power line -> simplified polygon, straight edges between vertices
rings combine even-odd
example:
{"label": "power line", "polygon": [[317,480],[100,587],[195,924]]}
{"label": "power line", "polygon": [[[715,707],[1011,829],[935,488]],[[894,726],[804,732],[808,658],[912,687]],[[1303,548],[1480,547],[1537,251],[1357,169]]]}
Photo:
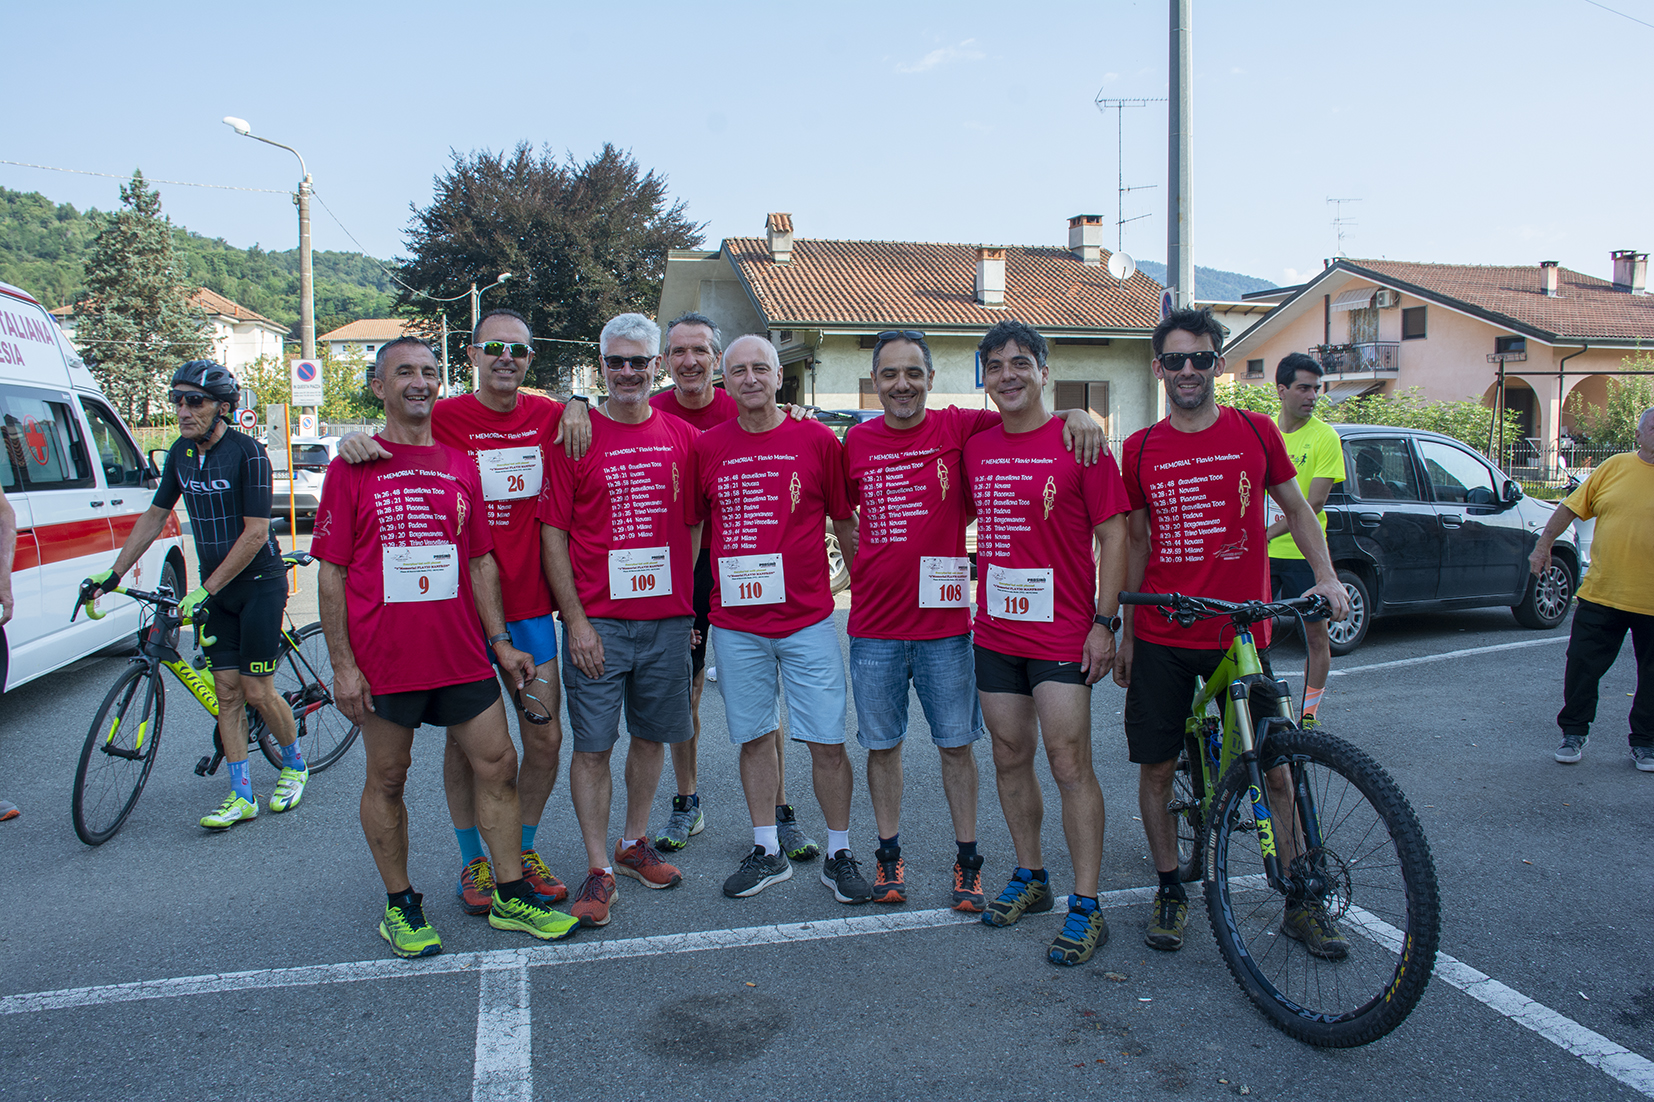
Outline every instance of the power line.
{"label": "power line", "polygon": [[387,267],[370,253],[354,236],[325,202],[312,184],[310,191],[311,195],[316,198],[345,235],[357,246],[363,256],[370,260],[384,272],[388,278],[411,293],[428,298],[432,296],[408,285],[402,281]]}
{"label": "power line", "polygon": [[1647,27],[1654,28],[1654,23],[1650,23],[1636,17],[1609,7],[1595,0],[1586,0],[1584,1],[1604,10],[1640,24]]}
{"label": "power line", "polygon": [[[188,186],[214,189],[275,194],[292,194],[288,192],[274,189],[256,188],[147,178],[145,182],[178,186]],[[129,176],[94,171],[43,165],[0,159],[0,164],[4,164],[43,170],[94,176],[123,180],[130,180]]]}

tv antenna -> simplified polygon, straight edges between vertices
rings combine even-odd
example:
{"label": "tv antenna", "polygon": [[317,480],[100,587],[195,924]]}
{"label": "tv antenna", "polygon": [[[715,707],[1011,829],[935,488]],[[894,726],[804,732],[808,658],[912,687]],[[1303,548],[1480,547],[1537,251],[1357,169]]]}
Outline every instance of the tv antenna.
{"label": "tv antenna", "polygon": [[1343,216],[1342,211],[1342,204],[1363,201],[1357,198],[1336,198],[1328,197],[1326,202],[1335,206],[1335,215],[1332,222],[1336,232],[1337,243],[1335,255],[1341,257],[1346,255],[1344,249],[1345,227],[1360,224],[1354,218]]}
{"label": "tv antenna", "polygon": [[1105,115],[1111,108],[1117,111],[1117,251],[1123,250],[1123,227],[1126,223],[1147,217],[1151,214],[1138,215],[1128,219],[1123,216],[1123,197],[1130,191],[1150,189],[1157,186],[1153,184],[1128,187],[1123,183],[1123,125],[1124,109],[1130,107],[1142,107],[1154,103],[1166,102],[1165,98],[1106,98],[1099,94],[1094,103]]}

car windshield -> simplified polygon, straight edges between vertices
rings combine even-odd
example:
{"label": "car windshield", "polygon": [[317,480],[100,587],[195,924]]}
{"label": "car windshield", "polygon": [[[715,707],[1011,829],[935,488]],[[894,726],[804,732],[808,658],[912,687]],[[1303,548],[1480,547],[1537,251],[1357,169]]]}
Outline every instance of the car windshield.
{"label": "car windshield", "polygon": [[292,455],[295,469],[325,470],[330,462],[330,458],[327,447],[321,444],[305,444],[292,446]]}

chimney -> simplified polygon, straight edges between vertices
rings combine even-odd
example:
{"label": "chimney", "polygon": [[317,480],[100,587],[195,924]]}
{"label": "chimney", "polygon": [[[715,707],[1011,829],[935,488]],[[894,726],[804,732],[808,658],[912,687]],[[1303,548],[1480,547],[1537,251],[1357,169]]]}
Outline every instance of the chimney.
{"label": "chimney", "polygon": [[1005,249],[1001,248],[982,247],[977,250],[977,265],[975,289],[975,301],[980,305],[998,307],[1003,306],[1006,281]]}
{"label": "chimney", "polygon": [[1097,215],[1077,215],[1069,219],[1068,240],[1068,248],[1075,258],[1084,264],[1092,266],[1100,265],[1103,235],[1102,217]]}
{"label": "chimney", "polygon": [[770,213],[767,217],[767,239],[773,262],[777,264],[786,264],[790,262],[792,250],[793,230],[791,215],[787,213]]}
{"label": "chimney", "polygon": [[1647,254],[1629,250],[1618,250],[1611,254],[1613,265],[1613,284],[1615,290],[1638,294],[1644,293],[1646,285]]}
{"label": "chimney", "polygon": [[1542,294],[1552,297],[1558,296],[1559,292],[1558,285],[1558,273],[1559,261],[1540,261],[1541,286]]}

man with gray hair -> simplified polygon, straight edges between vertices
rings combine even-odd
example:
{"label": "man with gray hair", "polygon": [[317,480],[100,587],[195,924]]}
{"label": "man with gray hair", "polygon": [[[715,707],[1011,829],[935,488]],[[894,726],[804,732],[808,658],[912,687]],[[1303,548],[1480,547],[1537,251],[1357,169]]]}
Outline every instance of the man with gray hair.
{"label": "man with gray hair", "polygon": [[1636,451],[1613,456],[1595,468],[1586,481],[1556,508],[1529,558],[1536,584],[1541,584],[1550,568],[1553,542],[1577,519],[1596,519],[1591,564],[1578,593],[1564,672],[1564,706],[1556,718],[1563,736],[1554,758],[1564,764],[1579,763],[1597,710],[1600,681],[1614,662],[1630,632],[1638,677],[1629,718],[1630,757],[1638,770],[1654,773],[1654,572],[1649,569],[1649,549],[1654,546],[1654,411],[1652,407],[1640,416],[1635,434]]}
{"label": "man with gray hair", "polygon": [[[628,876],[653,889],[673,888],[682,880],[678,870],[663,860],[648,837],[648,815],[664,762],[663,746],[691,738],[690,701],[691,584],[699,529],[684,522],[684,478],[696,429],[648,404],[659,363],[660,328],[641,314],[625,313],[608,321],[599,342],[608,399],[594,411],[591,449],[576,462],[553,449],[539,509],[544,567],[559,603],[564,626],[562,662],[573,741],[569,788],[586,847],[589,871],[569,910],[587,926],[605,926],[616,898],[615,873]],[[623,707],[630,738],[625,768],[626,820],[611,860],[607,833],[612,797],[611,756]]]}

